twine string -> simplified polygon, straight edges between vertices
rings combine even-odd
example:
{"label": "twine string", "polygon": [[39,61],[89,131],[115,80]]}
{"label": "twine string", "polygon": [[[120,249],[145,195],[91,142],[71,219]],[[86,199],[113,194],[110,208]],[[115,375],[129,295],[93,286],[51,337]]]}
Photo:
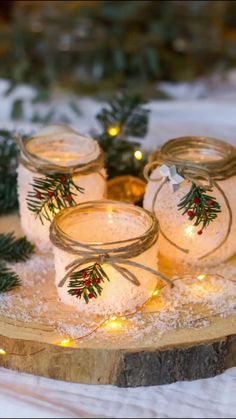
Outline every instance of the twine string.
{"label": "twine string", "polygon": [[19,156],[19,160],[22,165],[32,172],[44,174],[55,174],[60,173],[74,175],[80,174],[85,175],[90,174],[96,172],[103,178],[105,178],[101,170],[104,168],[104,157],[103,153],[101,149],[99,155],[93,160],[87,163],[81,164],[72,165],[67,167],[58,165],[54,163],[51,163],[44,159],[29,152],[26,147],[24,142],[21,136],[17,134],[16,141],[21,152],[21,155]]}
{"label": "twine string", "polygon": [[158,223],[153,216],[153,227],[145,235],[127,240],[127,245],[122,245],[117,242],[109,243],[110,250],[106,249],[105,243],[100,243],[96,245],[81,243],[70,238],[57,228],[55,221],[55,219],[50,228],[50,238],[53,244],[66,252],[73,254],[77,256],[70,264],[66,266],[66,274],[59,283],[57,287],[63,287],[70,275],[82,266],[92,262],[101,264],[106,264],[111,266],[127,280],[137,287],[141,284],[135,274],[128,269],[128,267],[138,268],[161,278],[165,282],[172,287],[173,283],[170,279],[158,271],[131,259],[139,255],[154,245],[157,239],[159,228]]}
{"label": "twine string", "polygon": [[216,188],[221,194],[225,202],[228,212],[229,216],[229,220],[226,233],[224,237],[220,243],[210,251],[205,254],[198,259],[203,259],[212,254],[222,247],[228,239],[229,236],[232,228],[232,220],[233,218],[232,209],[230,205],[229,201],[224,191],[223,190],[215,180],[213,183],[213,184]]}

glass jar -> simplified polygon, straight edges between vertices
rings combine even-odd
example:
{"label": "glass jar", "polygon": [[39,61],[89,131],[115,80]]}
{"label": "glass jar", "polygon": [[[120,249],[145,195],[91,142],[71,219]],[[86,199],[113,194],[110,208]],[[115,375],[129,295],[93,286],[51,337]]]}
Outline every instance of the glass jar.
{"label": "glass jar", "polygon": [[[150,298],[157,285],[157,275],[150,271],[157,269],[157,249],[158,223],[152,214],[139,207],[126,203],[115,201],[106,200],[90,202],[66,209],[57,214],[51,226],[51,237],[55,259],[56,285],[60,299],[63,303],[72,305],[79,311],[99,315],[124,314],[132,312]],[[98,273],[91,276],[92,268],[95,264],[99,264]],[[72,283],[76,276],[80,278],[80,282]],[[96,284],[102,287],[100,296]],[[93,295],[93,290],[98,295]]]}
{"label": "glass jar", "polygon": [[[62,126],[50,126],[24,141],[18,141],[22,152],[19,159],[18,176],[18,193],[21,224],[22,228],[28,239],[37,245],[40,250],[48,250],[51,246],[49,238],[49,229],[50,223],[58,209],[52,209],[53,195],[44,208],[49,215],[48,219],[33,211],[35,202],[38,205],[43,204],[44,199],[41,192],[34,188],[35,183],[35,179],[44,179],[48,175],[59,174],[62,181],[65,176],[71,175],[74,183],[80,190],[72,185],[68,195],[68,200],[64,199],[64,206],[69,206],[73,204],[96,199],[104,199],[106,196],[106,179],[103,160],[103,155],[97,142],[90,138],[81,135],[69,128]],[[32,204],[30,209],[29,196]],[[48,190],[48,194],[52,193]]]}
{"label": "glass jar", "polygon": [[[160,252],[166,259],[174,262],[198,265],[213,265],[224,261],[231,257],[236,251],[236,244],[235,240],[236,232],[236,160],[235,147],[223,141],[205,137],[181,137],[167,142],[151,156],[150,161],[145,170],[148,180],[144,198],[144,207],[155,212],[160,224],[161,231],[159,245]],[[217,213],[217,217],[204,229],[195,225],[194,209],[198,199],[193,197],[195,204],[184,215],[182,210],[178,210],[180,202],[190,190],[193,183],[199,186],[208,185],[206,193],[215,198],[220,205],[221,212]],[[166,171],[172,170],[172,175],[160,175],[160,168],[163,164]],[[212,199],[207,200],[208,208],[201,211],[211,211]],[[178,175],[182,176],[182,180],[175,175],[175,168]]]}

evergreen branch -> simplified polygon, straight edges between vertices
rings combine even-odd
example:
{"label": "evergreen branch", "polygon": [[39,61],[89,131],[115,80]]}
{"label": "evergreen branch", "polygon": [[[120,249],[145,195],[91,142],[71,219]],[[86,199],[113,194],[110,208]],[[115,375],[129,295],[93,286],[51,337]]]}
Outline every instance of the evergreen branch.
{"label": "evergreen branch", "polygon": [[15,273],[9,269],[7,268],[5,264],[1,262],[0,265],[0,293],[6,292],[10,291],[16,287],[21,285],[21,282],[19,276]]}
{"label": "evergreen branch", "polygon": [[188,193],[183,197],[178,205],[178,210],[183,210],[182,215],[188,214],[189,220],[194,221],[194,226],[198,226],[201,225],[201,228],[198,232],[198,234],[202,234],[203,230],[213,221],[217,218],[219,212],[221,212],[221,208],[220,204],[216,200],[216,198],[206,193],[207,191],[212,193],[212,189],[206,189],[193,183]]}
{"label": "evergreen branch", "polygon": [[143,108],[143,102],[139,96],[117,95],[108,105],[99,112],[96,117],[102,129],[102,133],[96,137],[105,153],[105,161],[108,172],[110,178],[115,176],[127,174],[139,176],[142,176],[143,168],[146,162],[145,159],[137,160],[134,155],[135,151],[140,147],[139,143],[129,141],[130,137],[135,138],[143,138],[147,134],[148,126],[148,118],[149,110]]}
{"label": "evergreen branch", "polygon": [[71,295],[81,299],[82,296],[88,305],[90,299],[96,298],[101,294],[103,289],[101,285],[100,286],[101,282],[105,282],[105,280],[109,281],[108,276],[102,268],[100,264],[96,263],[81,270],[73,272],[70,276],[70,281],[68,287],[69,288],[68,293]]}
{"label": "evergreen branch", "polygon": [[28,192],[27,199],[27,205],[29,210],[35,213],[36,217],[39,217],[42,224],[43,224],[43,218],[50,222],[55,214],[62,209],[68,207],[72,206],[76,204],[74,197],[77,193],[72,192],[72,188],[81,193],[85,190],[74,183],[72,175],[58,173],[50,175],[48,174],[41,178],[33,177],[33,184],[31,184],[33,191]]}
{"label": "evergreen branch", "polygon": [[13,139],[13,132],[5,130],[0,130],[0,215],[16,209],[18,205],[17,198],[16,175],[16,171],[17,163],[16,159],[17,155],[17,148],[15,143]]}
{"label": "evergreen branch", "polygon": [[0,234],[0,259],[10,262],[13,262],[26,261],[34,250],[34,246],[28,241],[26,237],[18,238],[20,239],[15,239],[14,233],[10,233],[6,234]]}
{"label": "evergreen branch", "polygon": [[118,127],[119,129],[115,136],[125,139],[130,136],[139,138],[143,138],[147,132],[148,120],[148,116],[149,110],[143,108],[142,105],[144,104],[140,97],[136,95],[134,96],[121,95],[117,95],[108,105],[108,107],[104,108],[98,113],[96,117],[102,127],[104,132],[103,135],[107,135],[110,139],[109,129],[112,127]]}

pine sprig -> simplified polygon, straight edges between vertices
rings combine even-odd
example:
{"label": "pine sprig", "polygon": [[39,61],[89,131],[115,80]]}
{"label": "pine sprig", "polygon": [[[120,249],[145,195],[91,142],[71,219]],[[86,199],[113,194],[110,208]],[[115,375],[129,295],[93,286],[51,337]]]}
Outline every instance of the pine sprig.
{"label": "pine sprig", "polygon": [[13,132],[6,130],[0,130],[0,214],[6,213],[17,208],[17,192],[16,183],[17,149],[15,142],[13,139]]}
{"label": "pine sprig", "polygon": [[6,234],[0,234],[0,259],[1,259],[8,262],[13,262],[26,261],[32,253],[34,250],[34,246],[28,241],[26,237],[24,237],[17,239],[15,238],[14,233],[10,233]]}
{"label": "pine sprig", "polygon": [[208,227],[210,223],[216,219],[218,215],[221,211],[221,206],[216,200],[216,198],[206,193],[207,192],[212,192],[212,189],[206,189],[193,183],[192,184],[190,190],[187,194],[183,197],[178,205],[178,210],[183,210],[182,215],[187,214],[190,220],[194,221],[194,226],[198,226],[201,225],[201,228],[198,232],[198,234],[202,234],[203,230]]}
{"label": "pine sprig", "polygon": [[109,134],[110,127],[118,127],[119,129],[115,136],[121,138],[125,139],[130,136],[134,137],[141,138],[145,136],[147,132],[148,117],[149,110],[143,108],[142,105],[144,104],[140,97],[138,96],[117,95],[112,101],[108,103],[108,107],[104,108],[98,113],[96,117],[102,127],[104,131],[103,136],[107,135],[110,139],[110,132]]}
{"label": "pine sprig", "polygon": [[14,272],[8,268],[4,262],[13,262],[26,261],[30,255],[34,250],[34,246],[24,237],[16,239],[13,233],[9,233],[7,234],[0,234],[0,288],[0,292],[7,292],[20,285],[21,283],[19,276]]}
{"label": "pine sprig", "polygon": [[76,193],[72,191],[72,188],[81,193],[85,190],[74,183],[72,175],[64,174],[56,173],[58,174],[48,174],[41,178],[33,177],[32,191],[28,191],[27,200],[27,205],[29,210],[35,213],[36,218],[39,217],[42,224],[43,224],[43,218],[50,222],[55,214],[61,209],[75,205],[76,201],[75,202],[74,196],[76,196]]}
{"label": "pine sprig", "polygon": [[137,160],[134,153],[141,145],[137,142],[129,141],[130,138],[144,138],[148,130],[148,118],[149,110],[143,108],[144,103],[140,97],[138,96],[117,95],[108,105],[99,112],[96,117],[102,129],[102,133],[96,137],[105,153],[105,162],[109,177],[111,178],[115,176],[127,174],[137,176],[142,176],[143,168],[145,164],[145,159]]}
{"label": "pine sprig", "polygon": [[109,281],[108,276],[102,268],[100,264],[96,263],[86,268],[78,271],[73,272],[70,276],[70,281],[68,287],[69,288],[68,293],[71,295],[81,299],[82,296],[88,305],[90,299],[96,298],[101,294],[103,289],[100,284],[106,280]]}
{"label": "pine sprig", "polygon": [[4,263],[0,262],[0,293],[6,292],[10,291],[16,287],[20,286],[21,284],[21,282],[19,276],[15,273],[9,269],[8,269]]}

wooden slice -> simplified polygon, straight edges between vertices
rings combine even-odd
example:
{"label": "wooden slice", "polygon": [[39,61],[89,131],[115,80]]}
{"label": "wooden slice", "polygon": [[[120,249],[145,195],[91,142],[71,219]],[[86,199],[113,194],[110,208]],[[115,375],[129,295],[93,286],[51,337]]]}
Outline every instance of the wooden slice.
{"label": "wooden slice", "polygon": [[[183,317],[190,308],[195,312],[197,319],[206,317],[209,325],[200,328],[190,327],[172,329],[160,335],[151,323],[155,320],[155,314],[158,310],[158,302],[153,302],[139,316],[140,327],[136,331],[130,319],[118,321],[115,325],[104,325],[86,338],[73,341],[68,338],[68,327],[82,329],[81,335],[89,333],[100,324],[101,319],[82,319],[74,313],[73,308],[58,303],[52,269],[44,273],[42,283],[36,278],[34,287],[29,285],[33,274],[29,264],[28,281],[23,286],[2,299],[0,294],[0,365],[6,368],[42,376],[73,382],[93,384],[111,384],[126,387],[166,384],[181,380],[191,380],[212,377],[223,372],[227,368],[236,366],[236,315],[231,314],[224,318],[219,315],[210,316],[206,306],[186,307]],[[16,230],[20,234],[19,222],[17,216],[9,216],[0,218],[0,232]],[[45,264],[49,263],[51,255],[45,255]],[[163,264],[163,271],[168,271],[168,266]],[[67,329],[63,329],[62,324],[69,324]],[[47,309],[43,310],[43,300]]]}

